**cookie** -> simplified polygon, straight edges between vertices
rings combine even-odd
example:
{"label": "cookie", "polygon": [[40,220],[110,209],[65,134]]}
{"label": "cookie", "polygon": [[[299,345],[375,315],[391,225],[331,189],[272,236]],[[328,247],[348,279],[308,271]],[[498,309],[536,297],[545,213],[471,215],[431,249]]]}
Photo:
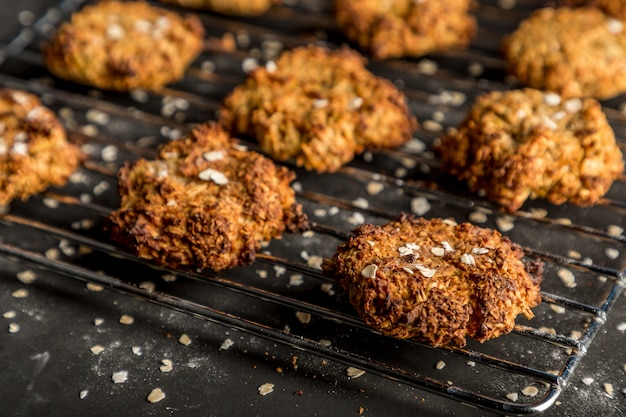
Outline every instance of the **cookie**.
{"label": "cookie", "polygon": [[24,91],[0,88],[0,206],[5,206],[15,199],[25,200],[51,186],[63,186],[69,177],[78,167],[84,156],[77,146],[67,141],[65,130],[53,111],[43,106],[38,97]]}
{"label": "cookie", "polygon": [[458,224],[450,219],[422,219],[403,214],[390,222],[381,226],[366,224],[357,228],[347,242],[340,245],[332,258],[323,260],[323,269],[326,274],[336,278],[349,297],[351,303],[365,322],[383,334],[399,338],[417,338],[435,346],[451,345],[464,346],[468,337],[482,342],[510,332],[514,329],[516,317],[521,313],[529,319],[533,317],[532,309],[541,302],[540,287],[543,264],[539,261],[524,261],[522,248],[494,230],[477,227],[468,223]]}
{"label": "cookie", "polygon": [[225,100],[220,113],[220,123],[231,131],[256,137],[263,151],[281,162],[293,158],[297,165],[320,172],[331,172],[337,170],[365,149],[375,150],[397,147],[409,140],[418,123],[410,114],[404,95],[389,81],[374,75],[365,68],[365,59],[356,52],[346,47],[333,51],[323,47],[310,45],[285,52],[276,60],[252,71],[243,84],[237,87]]}
{"label": "cookie", "polygon": [[556,92],[564,96],[573,97],[592,97],[604,100],[626,91],[626,71],[623,58],[626,54],[626,34],[623,22],[592,8],[545,8],[537,11],[520,23],[519,27],[503,41],[503,50],[510,70],[523,85]]}
{"label": "cookie", "polygon": [[474,18],[469,12],[474,2],[470,0],[450,0],[446,1],[424,0],[420,1],[408,0],[392,0],[388,1],[370,0],[335,0],[335,18],[338,25],[350,40],[354,41],[364,50],[368,51],[375,59],[383,59],[409,56],[414,57],[455,48],[465,48],[475,36],[477,26]]}
{"label": "cookie", "polygon": [[50,72],[61,78],[104,89],[126,91],[135,89],[156,90],[183,77],[185,70],[202,50],[204,30],[199,18],[191,15],[184,17],[164,9],[152,6],[145,2],[103,1],[93,5],[89,5],[72,15],[71,20],[62,24],[49,43],[44,46],[43,51],[46,64]]}
{"label": "cookie", "polygon": [[274,4],[278,4],[281,0],[160,0],[161,2],[168,3],[190,8],[209,10],[228,15],[252,16],[256,15],[260,15],[264,13]]}
{"label": "cookie", "polygon": [[626,18],[626,2],[623,0],[561,0],[557,3],[562,6],[573,7],[594,7],[599,9],[605,13],[616,18],[621,19]]}
{"label": "cookie", "polygon": [[512,212],[520,208],[526,199],[543,198],[555,204],[568,202],[581,206],[589,206],[597,203],[623,171],[623,157],[616,143],[614,134],[598,101],[591,98],[564,98],[554,93],[544,92],[534,89],[524,89],[504,92],[491,92],[478,97],[465,119],[455,132],[443,136],[437,149],[441,157],[444,170],[467,182],[471,191],[483,191],[487,198],[499,204],[506,210]]}
{"label": "cookie", "polygon": [[121,168],[118,174],[118,188],[121,199],[120,208],[110,215],[105,227],[113,240],[128,248],[140,257],[171,268],[181,267],[220,270],[252,263],[262,241],[280,238],[284,231],[292,232],[307,229],[308,223],[290,185],[296,175],[286,168],[277,166],[269,159],[240,145],[215,123],[199,125],[189,136],[162,145],[155,160],[140,159]]}

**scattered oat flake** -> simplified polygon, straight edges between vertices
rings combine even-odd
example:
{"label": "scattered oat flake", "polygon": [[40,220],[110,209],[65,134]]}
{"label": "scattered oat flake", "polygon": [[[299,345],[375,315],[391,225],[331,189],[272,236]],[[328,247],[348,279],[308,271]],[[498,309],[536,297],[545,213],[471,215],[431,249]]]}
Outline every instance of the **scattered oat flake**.
{"label": "scattered oat flake", "polygon": [[446,365],[447,364],[443,361],[438,361],[435,367],[438,370],[442,370]]}
{"label": "scattered oat flake", "polygon": [[555,329],[554,328],[544,327],[543,326],[539,328],[539,330],[551,335],[555,335],[557,334]]}
{"label": "scattered oat flake", "polygon": [[581,382],[586,385],[589,386],[594,382],[594,379],[590,377],[586,377],[581,379]]}
{"label": "scattered oat flake", "polygon": [[606,248],[605,251],[605,255],[610,259],[615,259],[619,257],[619,250],[618,250],[614,248]]}
{"label": "scattered oat flake", "polygon": [[371,195],[376,195],[380,193],[384,188],[384,184],[383,184],[379,182],[369,182],[366,186],[366,192]]}
{"label": "scattered oat flake", "polygon": [[371,265],[367,265],[362,271],[361,274],[363,277],[372,279],[376,277],[376,273],[378,268],[378,266],[374,264],[369,264]]}
{"label": "scattered oat flake", "polygon": [[12,334],[16,333],[20,331],[21,327],[19,324],[12,322],[13,323],[9,323],[8,330],[8,332]]}
{"label": "scattered oat flake", "polygon": [[312,255],[307,259],[307,264],[309,267],[321,270],[322,269],[321,265],[322,265],[323,260],[322,256]]}
{"label": "scattered oat flake", "polygon": [[258,387],[258,393],[262,396],[268,395],[274,391],[274,384],[270,383],[265,383]]}
{"label": "scattered oat flake", "polygon": [[176,281],[177,278],[176,275],[172,274],[163,274],[162,276],[161,274],[161,279],[166,282],[172,282]]}
{"label": "scattered oat flake", "polygon": [[82,401],[82,399],[86,398],[89,392],[88,390],[83,390],[79,392],[79,397]]}
{"label": "scattered oat flake", "polygon": [[603,387],[605,391],[608,396],[612,396],[614,392],[614,389],[612,384],[610,383],[605,383],[604,382]]}
{"label": "scattered oat flake", "polygon": [[130,315],[126,314],[122,314],[124,315],[120,316],[119,323],[126,325],[130,325],[134,323],[134,317]]}
{"label": "scattered oat flake", "polygon": [[178,342],[181,344],[187,346],[191,344],[191,340],[187,334],[183,334],[179,337]]}
{"label": "scattered oat flake", "polygon": [[273,268],[275,272],[275,276],[278,277],[282,276],[286,271],[286,268],[282,266],[278,265],[274,265]]}
{"label": "scattered oat flake", "polygon": [[87,290],[94,292],[99,292],[103,290],[104,289],[102,285],[90,282],[89,281],[86,285]]}
{"label": "scattered oat flake", "polygon": [[25,284],[30,284],[36,280],[37,276],[35,272],[31,270],[23,270],[25,271],[18,272],[16,276],[19,281]]}
{"label": "scattered oat flake", "polygon": [[476,366],[476,362],[472,361],[467,361],[467,365],[471,367],[475,367]]}
{"label": "scattered oat flake", "polygon": [[506,217],[497,217],[495,220],[497,228],[502,232],[506,232],[512,230],[514,227],[514,223],[512,218]]}
{"label": "scattered oat flake", "polygon": [[28,297],[29,293],[27,289],[19,289],[14,291],[13,291],[11,295],[15,298],[19,298],[19,299]]}
{"label": "scattered oat flake", "polygon": [[621,227],[617,225],[615,225],[611,224],[613,225],[608,225],[606,228],[608,234],[615,237],[621,236],[624,231],[625,230]]}
{"label": "scattered oat flake", "polygon": [[222,350],[227,350],[234,345],[234,343],[232,339],[228,338],[224,340],[219,349]]}
{"label": "scattered oat flake", "polygon": [[296,317],[301,323],[306,324],[310,322],[311,320],[311,315],[310,313],[302,312],[299,311],[295,313]]}
{"label": "scattered oat flake", "polygon": [[288,285],[291,286],[298,286],[304,283],[303,275],[299,274],[294,274],[289,277],[289,281]]}
{"label": "scattered oat flake", "polygon": [[511,401],[516,402],[518,399],[518,393],[508,393],[505,397]]}
{"label": "scattered oat flake", "polygon": [[131,349],[132,353],[137,356],[141,356],[142,354],[142,348],[138,346],[132,346]]}
{"label": "scattered oat flake", "polygon": [[359,197],[352,202],[355,207],[363,209],[367,209],[369,206],[369,201],[366,199],[362,197]]}
{"label": "scattered oat flake", "polygon": [[618,331],[622,332],[626,332],[626,322],[620,322],[616,327]]}
{"label": "scattered oat flake", "polygon": [[356,225],[361,225],[366,222],[365,221],[365,217],[359,212],[354,212],[347,220],[349,224]]}
{"label": "scattered oat flake", "polygon": [[90,350],[94,355],[98,355],[104,351],[105,349],[105,347],[101,345],[95,345],[91,347]]}
{"label": "scattered oat flake", "polygon": [[564,285],[568,288],[572,288],[576,287],[576,283],[575,276],[571,271],[564,268],[560,268],[557,272],[557,276],[560,278]]}
{"label": "scattered oat flake", "polygon": [[399,247],[398,250],[401,256],[413,255],[413,250],[405,246],[401,246],[403,247]]}
{"label": "scattered oat flake", "polygon": [[330,295],[333,295],[334,293],[333,288],[333,284],[331,283],[323,283],[320,285],[320,289],[324,292]]}
{"label": "scattered oat flake", "polygon": [[521,393],[524,395],[528,397],[532,397],[536,396],[539,392],[538,388],[534,386],[527,386],[526,388],[522,389]]}
{"label": "scattered oat flake", "polygon": [[468,217],[471,222],[476,223],[485,223],[488,219],[487,215],[484,213],[479,211],[475,211],[471,213],[470,213]]}
{"label": "scattered oat flake", "polygon": [[100,326],[103,322],[104,324],[104,319],[100,318],[95,318],[93,322],[95,326]]}
{"label": "scattered oat flake", "polygon": [[114,372],[112,375],[112,381],[117,384],[118,383],[123,383],[127,381],[128,379],[128,372],[126,371],[117,371],[119,372]]}
{"label": "scattered oat flake", "polygon": [[359,378],[360,377],[366,373],[365,371],[354,367],[348,367],[346,371],[348,377],[351,379]]}
{"label": "scattered oat flake", "polygon": [[562,314],[566,311],[564,307],[559,305],[554,304],[550,304],[550,309],[554,312],[558,314]]}
{"label": "scattered oat flake", "polygon": [[154,388],[147,397],[147,400],[151,403],[156,403],[162,400],[166,397],[165,393],[159,388]]}
{"label": "scattered oat flake", "polygon": [[580,253],[580,252],[573,250],[569,250],[567,254],[570,257],[576,259],[581,259],[582,257],[582,255]]}
{"label": "scattered oat flake", "polygon": [[431,205],[425,197],[421,196],[420,197],[416,197],[411,200],[410,204],[411,212],[419,216],[422,216],[427,213],[431,209]]}
{"label": "scattered oat flake", "polygon": [[168,359],[164,359],[160,362],[162,362],[162,364],[159,368],[160,371],[164,373],[167,373],[172,371],[173,369],[173,364],[172,360]]}
{"label": "scattered oat flake", "polygon": [[139,285],[140,288],[145,290],[149,292],[153,292],[156,288],[156,284],[154,282],[150,281],[141,281]]}
{"label": "scattered oat flake", "polygon": [[580,340],[582,337],[582,332],[574,330],[570,332],[570,338],[574,340]]}
{"label": "scattered oat flake", "polygon": [[14,310],[10,310],[3,313],[3,317],[9,319],[15,318],[17,315],[17,314]]}

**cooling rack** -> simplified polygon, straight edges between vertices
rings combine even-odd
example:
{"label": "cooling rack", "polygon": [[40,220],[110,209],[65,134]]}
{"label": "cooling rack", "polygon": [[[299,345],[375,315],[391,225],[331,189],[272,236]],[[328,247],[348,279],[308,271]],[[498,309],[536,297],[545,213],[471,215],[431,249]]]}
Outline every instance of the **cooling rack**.
{"label": "cooling rack", "polygon": [[[601,205],[591,208],[553,206],[542,201],[528,202],[515,214],[506,214],[442,173],[431,147],[443,131],[458,124],[478,93],[515,87],[498,52],[500,39],[541,2],[520,0],[503,10],[504,2],[481,1],[476,11],[480,30],[470,49],[420,58],[369,63],[370,70],[393,81],[408,96],[410,109],[422,123],[411,142],[397,150],[374,153],[366,152],[335,174],[310,173],[287,163],[298,175],[293,187],[312,224],[312,230],[267,243],[253,265],[216,274],[209,271],[167,270],[141,260],[110,242],[101,230],[102,221],[118,204],[115,174],[124,161],[153,156],[157,145],[184,135],[195,124],[214,118],[224,96],[245,77],[245,71],[276,57],[284,49],[314,41],[335,46],[346,42],[332,21],[329,1],[291,1],[258,18],[238,19],[198,12],[208,32],[205,48],[184,79],[159,94],[135,91],[127,95],[96,90],[51,77],[42,63],[38,47],[62,21],[86,2],[65,0],[52,5],[37,20],[0,46],[0,85],[34,92],[59,115],[72,141],[79,143],[90,157],[65,187],[52,189],[25,202],[13,202],[0,218],[0,257],[96,285],[295,348],[344,365],[489,410],[511,414],[530,414],[544,411],[554,404],[592,344],[624,287],[626,183],[623,175],[613,186]],[[541,304],[530,321],[521,318],[512,334],[481,344],[470,341],[465,348],[432,348],[416,341],[389,339],[367,328],[355,314],[341,290],[320,271],[320,264],[360,223],[383,223],[402,212],[411,212],[428,217],[450,217],[499,230],[524,247],[526,255],[546,262]],[[602,103],[624,151],[626,117],[616,100]],[[175,284],[161,278],[177,276]],[[443,379],[440,369],[444,365],[448,371]],[[254,150],[255,143],[242,138]],[[145,283],[157,280],[156,288]]]}

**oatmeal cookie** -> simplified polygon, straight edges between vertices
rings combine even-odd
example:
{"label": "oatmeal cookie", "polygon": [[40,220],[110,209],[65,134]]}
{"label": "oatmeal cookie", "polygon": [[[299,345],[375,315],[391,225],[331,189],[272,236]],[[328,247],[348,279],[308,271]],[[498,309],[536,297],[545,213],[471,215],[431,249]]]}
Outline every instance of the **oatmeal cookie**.
{"label": "oatmeal cookie", "polygon": [[280,237],[284,231],[294,232],[308,227],[308,223],[290,185],[296,175],[285,167],[278,167],[269,159],[240,145],[215,123],[199,125],[188,137],[163,144],[155,160],[140,159],[121,168],[118,174],[118,187],[121,198],[121,207],[110,215],[105,227],[112,239],[129,248],[140,257],[168,267],[208,268],[216,271],[253,262],[261,242]]}
{"label": "oatmeal cookie", "polygon": [[504,92],[491,92],[478,97],[465,119],[455,132],[443,136],[437,148],[442,158],[444,170],[467,182],[472,191],[483,190],[488,198],[503,206],[508,211],[515,211],[529,198],[544,198],[555,204],[570,202],[584,207],[597,203],[624,169],[623,158],[612,131],[598,101],[591,98],[564,98],[556,94],[532,89],[523,89]]}
{"label": "oatmeal cookie", "polygon": [[264,13],[274,4],[280,3],[280,0],[160,0],[161,2],[168,3],[190,8],[209,10],[228,15],[252,16],[256,15],[260,15]]}
{"label": "oatmeal cookie", "polygon": [[468,13],[474,2],[470,0],[448,0],[444,1],[426,0],[421,1],[409,0],[392,0],[388,1],[372,0],[335,0],[335,18],[339,26],[350,40],[357,42],[360,47],[370,52],[375,59],[382,59],[409,56],[415,57],[442,50],[467,47],[476,33],[476,20]]}
{"label": "oatmeal cookie", "polygon": [[43,49],[45,61],[50,71],[58,77],[104,89],[127,91],[135,89],[158,90],[167,84],[182,78],[187,67],[195,59],[202,49],[204,32],[203,26],[198,18],[190,15],[185,17],[158,7],[154,7],[145,2],[102,1],[94,5],[89,5],[72,15],[71,20],[62,24],[51,40]]}
{"label": "oatmeal cookie", "polygon": [[409,140],[418,122],[410,114],[404,95],[389,81],[374,75],[365,68],[365,59],[356,52],[346,47],[335,51],[318,46],[306,46],[283,53],[277,61],[253,70],[242,85],[237,87],[225,100],[220,113],[220,122],[231,131],[256,137],[263,151],[280,161],[295,158],[297,165],[320,172],[336,171],[365,149],[374,150],[399,146]]}
{"label": "oatmeal cookie", "polygon": [[560,0],[559,5],[570,7],[594,7],[599,9],[609,15],[622,20],[626,18],[626,1],[622,0]]}
{"label": "oatmeal cookie", "polygon": [[514,32],[506,37],[503,43],[503,50],[511,72],[526,86],[553,91],[567,97],[592,97],[600,99],[606,99],[626,91],[626,34],[622,21],[604,14],[596,8],[579,8],[573,9],[564,7],[559,9],[547,8],[538,10],[520,24]]}
{"label": "oatmeal cookie", "polygon": [[5,206],[15,199],[25,200],[32,195],[42,191],[51,186],[63,186],[69,177],[78,167],[85,156],[77,146],[67,141],[65,130],[53,111],[43,106],[38,97],[24,91],[4,88],[0,90],[0,206]]}
{"label": "oatmeal cookie", "polygon": [[521,313],[529,319],[533,317],[531,309],[541,302],[540,285],[543,264],[537,260],[524,262],[522,248],[494,230],[481,228],[467,223],[457,224],[451,219],[423,219],[403,214],[387,224],[380,226],[366,224],[356,229],[348,241],[340,245],[332,258],[323,260],[324,273],[336,278],[348,294],[350,301],[366,323],[383,334],[399,338],[417,338],[435,346],[452,345],[464,346],[468,337],[482,342],[513,331],[516,317]]}

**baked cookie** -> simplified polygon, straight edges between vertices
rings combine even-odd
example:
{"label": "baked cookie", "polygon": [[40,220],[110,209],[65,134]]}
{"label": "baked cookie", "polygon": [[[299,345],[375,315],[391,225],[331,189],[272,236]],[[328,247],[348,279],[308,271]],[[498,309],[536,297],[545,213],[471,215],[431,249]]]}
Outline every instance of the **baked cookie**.
{"label": "baked cookie", "polygon": [[57,32],[43,50],[46,64],[50,71],[58,77],[104,89],[127,91],[135,89],[158,90],[167,84],[182,78],[187,67],[202,50],[204,30],[199,18],[192,16],[181,17],[177,14],[141,1],[134,2],[118,1],[102,1],[94,5],[89,5],[72,15],[71,20],[61,25]]}
{"label": "baked cookie", "polygon": [[563,6],[572,7],[594,7],[599,9],[605,13],[619,19],[626,19],[626,1],[622,0],[560,0],[559,4]]}
{"label": "baked cookie", "polygon": [[15,199],[27,200],[31,195],[42,191],[51,186],[63,186],[69,177],[78,167],[84,156],[77,146],[67,141],[65,130],[53,111],[43,106],[38,97],[23,91],[11,89],[0,89],[0,206],[5,206]]}
{"label": "baked cookie", "polygon": [[241,146],[215,123],[199,125],[188,137],[163,144],[155,160],[140,159],[121,168],[118,174],[118,187],[121,198],[121,207],[110,215],[105,227],[112,239],[129,248],[140,257],[168,267],[208,268],[216,271],[253,262],[261,241],[279,238],[284,231],[293,232],[307,228],[308,223],[290,185],[296,175],[284,167],[278,167],[270,160]]}
{"label": "baked cookie", "polygon": [[220,123],[231,131],[256,137],[263,151],[280,161],[295,158],[297,165],[320,172],[335,171],[366,149],[373,150],[396,147],[409,140],[418,122],[410,114],[404,95],[389,81],[374,75],[365,68],[365,59],[356,52],[345,47],[335,51],[318,46],[305,46],[283,53],[276,61],[252,71],[242,85],[237,87],[225,100],[220,113]]}
{"label": "baked cookie", "polygon": [[168,3],[190,8],[209,10],[224,14],[246,16],[260,15],[264,13],[274,4],[280,3],[280,0],[160,0],[161,2]]}
{"label": "baked cookie", "polygon": [[546,8],[538,10],[520,24],[516,31],[506,37],[503,43],[503,50],[511,71],[523,85],[540,89],[554,91],[564,96],[573,97],[594,97],[600,99],[606,99],[626,91],[626,35],[623,22],[592,8],[555,8]]}
{"label": "baked cookie", "polygon": [[466,47],[475,35],[477,25],[475,19],[468,13],[474,2],[470,0],[424,0],[420,1],[410,0],[335,0],[335,17],[339,26],[350,40],[357,42],[360,47],[370,52],[375,59],[382,59],[407,56],[415,57],[438,51]]}
{"label": "baked cookie", "polygon": [[465,346],[467,336],[482,342],[513,331],[517,315],[522,314],[529,318],[534,317],[531,308],[541,303],[540,285],[543,265],[540,261],[525,262],[522,249],[495,230],[485,229],[466,223],[458,225],[452,220],[417,218],[403,214],[387,224],[380,226],[366,224],[356,229],[348,241],[340,245],[332,258],[323,261],[324,272],[336,278],[348,294],[350,301],[366,323],[383,334],[399,338],[417,338],[435,346],[452,345]]}
{"label": "baked cookie", "polygon": [[624,170],[623,158],[614,136],[600,105],[595,99],[563,98],[557,94],[531,89],[524,89],[504,92],[491,92],[478,97],[465,119],[455,132],[443,136],[437,148],[441,156],[444,169],[467,183],[472,191],[482,190],[488,199],[495,201],[510,213],[520,208],[527,198],[544,198],[555,204],[569,202],[582,206],[594,205],[607,191],[613,182]]}

